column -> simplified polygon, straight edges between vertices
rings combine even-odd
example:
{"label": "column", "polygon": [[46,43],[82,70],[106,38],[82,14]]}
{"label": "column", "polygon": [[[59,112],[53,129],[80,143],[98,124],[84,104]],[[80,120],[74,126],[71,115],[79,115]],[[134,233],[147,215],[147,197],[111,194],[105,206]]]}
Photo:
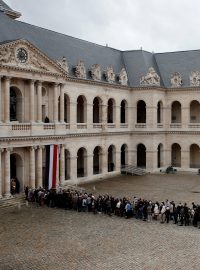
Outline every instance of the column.
{"label": "column", "polygon": [[107,174],[108,172],[108,150],[107,149],[103,149],[102,154],[102,172],[103,174]]}
{"label": "column", "polygon": [[121,151],[116,151],[115,154],[115,164],[114,171],[119,172],[121,171]]}
{"label": "column", "polygon": [[10,121],[10,82],[11,78],[10,77],[6,77],[5,80],[5,88],[4,103],[4,121],[7,123],[11,122]]}
{"label": "column", "polygon": [[115,111],[114,109],[115,115],[113,115],[113,120],[116,126],[116,128],[120,128],[121,120],[120,122],[121,118],[121,106],[115,106]]}
{"label": "column", "polygon": [[171,166],[172,162],[171,157],[171,149],[170,148],[168,149],[164,149],[163,154],[163,167],[166,167]]}
{"label": "column", "polygon": [[0,75],[0,124],[2,121],[2,78]]}
{"label": "column", "polygon": [[87,177],[90,179],[92,179],[93,175],[93,154],[89,155],[86,156],[87,160]]}
{"label": "column", "polygon": [[36,81],[32,80],[30,82],[30,101],[29,99],[30,103],[30,122],[34,122],[35,120],[35,101],[34,103],[35,97],[35,82]]}
{"label": "column", "polygon": [[149,106],[147,107],[146,108],[146,124],[147,128],[154,128],[156,127],[157,129],[157,107],[153,106]]}
{"label": "column", "polygon": [[190,167],[190,150],[188,149],[182,150],[181,148],[181,169],[186,170],[188,170]]}
{"label": "column", "polygon": [[61,185],[65,180],[65,145],[63,144],[64,145],[60,145],[60,179]]}
{"label": "column", "polygon": [[78,182],[77,175],[77,156],[71,156],[70,159],[71,166],[70,167],[70,179],[76,183]]}
{"label": "column", "polygon": [[53,118],[55,123],[59,122],[58,121],[58,84],[56,83],[54,83],[53,88],[53,116],[54,116]]}
{"label": "column", "polygon": [[148,172],[154,172],[157,168],[157,149],[155,150],[146,150],[146,168]]}
{"label": "column", "polygon": [[42,155],[44,147],[45,146],[38,146],[37,152],[36,167],[36,172],[37,176],[36,187],[39,188],[37,187],[42,187],[43,185],[43,173],[42,175],[43,163]]}
{"label": "column", "polygon": [[128,164],[135,166],[137,166],[137,149],[128,149]]}
{"label": "column", "polygon": [[182,128],[188,128],[188,126],[190,122],[190,108],[188,107],[182,107],[181,115],[182,113],[181,118]]}
{"label": "column", "polygon": [[71,102],[70,100],[70,129],[76,129],[77,127],[77,102],[72,100]]}
{"label": "column", "polygon": [[102,104],[102,128],[105,129],[107,125],[107,104]]}
{"label": "column", "polygon": [[2,197],[2,166],[1,166],[2,152],[5,150],[1,149],[0,149],[0,200]]}
{"label": "column", "polygon": [[40,80],[37,84],[37,120],[38,122],[42,122],[42,83]]}
{"label": "column", "polygon": [[61,84],[60,87],[60,122],[63,123],[64,121],[64,84]]}
{"label": "column", "polygon": [[165,129],[170,127],[171,121],[171,108],[169,107],[163,107],[163,119],[162,117],[163,121],[163,126]]}
{"label": "column", "polygon": [[30,187],[35,188],[36,184],[35,183],[35,147],[33,146],[34,147],[30,147],[30,174],[29,172],[30,178],[30,182],[29,180]]}
{"label": "column", "polygon": [[93,104],[89,103],[87,105],[87,115],[86,120],[87,118],[86,125],[87,123],[87,128],[93,128]]}
{"label": "column", "polygon": [[5,151],[5,162],[4,166],[5,172],[4,179],[5,177],[5,197],[11,197],[10,188],[11,183],[10,182],[11,178],[10,180],[10,153],[12,150],[12,148],[6,148]]}

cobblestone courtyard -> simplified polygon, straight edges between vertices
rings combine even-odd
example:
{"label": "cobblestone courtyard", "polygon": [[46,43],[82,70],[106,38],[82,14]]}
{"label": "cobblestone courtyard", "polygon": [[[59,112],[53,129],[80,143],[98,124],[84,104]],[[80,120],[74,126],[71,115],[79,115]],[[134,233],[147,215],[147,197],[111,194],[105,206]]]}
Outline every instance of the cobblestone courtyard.
{"label": "cobblestone courtyard", "polygon": [[[30,270],[63,269],[67,270],[90,269],[101,270],[105,269],[110,270],[116,270],[121,269],[152,270],[179,269],[181,270],[200,269],[200,230],[192,227],[182,227],[171,224],[161,224],[158,222],[149,223],[138,220],[104,216],[103,214],[99,215],[95,215],[88,213],[79,213],[60,209],[42,208],[30,206],[19,209],[0,210],[0,270]],[[133,195],[155,200],[172,199],[175,201],[200,202],[200,194],[195,192],[200,191],[200,176],[194,175],[149,175],[142,177],[122,177],[113,179],[106,181],[95,183],[95,193],[108,193],[114,195]],[[90,189],[94,189],[94,183],[84,186]]]}

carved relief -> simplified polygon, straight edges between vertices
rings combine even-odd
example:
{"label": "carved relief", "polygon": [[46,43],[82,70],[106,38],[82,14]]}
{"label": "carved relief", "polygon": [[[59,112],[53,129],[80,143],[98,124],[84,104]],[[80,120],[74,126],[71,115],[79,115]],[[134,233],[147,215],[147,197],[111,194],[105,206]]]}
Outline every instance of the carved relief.
{"label": "carved relief", "polygon": [[122,69],[119,74],[119,83],[122,85],[127,85],[128,83],[128,78],[125,68],[122,68]]}
{"label": "carved relief", "polygon": [[189,77],[190,81],[190,86],[200,86],[200,72],[198,71],[192,71]]}
{"label": "carved relief", "polygon": [[146,76],[142,76],[140,79],[140,85],[145,86],[160,86],[160,78],[158,74],[156,72],[153,67],[150,67]]}
{"label": "carved relief", "polygon": [[69,73],[69,67],[65,57],[63,55],[63,58],[58,60],[57,63],[61,68],[65,70],[66,73]]}
{"label": "carved relief", "polygon": [[4,48],[0,50],[0,63],[10,63],[14,61],[14,50],[11,48]]}
{"label": "carved relief", "polygon": [[79,61],[79,62],[75,69],[75,73],[78,78],[85,79],[86,77],[86,69],[84,63],[84,61]]}
{"label": "carved relief", "polygon": [[112,67],[110,67],[112,66],[108,67],[105,73],[106,79],[109,83],[111,83],[115,82],[115,74]]}
{"label": "carved relief", "polygon": [[96,64],[94,64],[91,68],[91,75],[93,80],[99,80],[97,81],[101,80],[101,70],[100,65]]}
{"label": "carved relief", "polygon": [[171,74],[171,86],[174,87],[180,87],[182,84],[182,78],[180,73],[178,72],[173,72],[175,73]]}
{"label": "carved relief", "polygon": [[33,68],[40,69],[47,71],[48,71],[48,70],[45,64],[41,62],[34,53],[30,53],[29,63]]}

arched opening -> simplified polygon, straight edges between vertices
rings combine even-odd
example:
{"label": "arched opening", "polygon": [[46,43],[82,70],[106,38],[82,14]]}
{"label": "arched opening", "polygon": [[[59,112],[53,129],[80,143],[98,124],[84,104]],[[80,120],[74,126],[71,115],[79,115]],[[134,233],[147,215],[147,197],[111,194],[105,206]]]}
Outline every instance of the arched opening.
{"label": "arched opening", "polygon": [[198,101],[194,100],[190,103],[190,123],[200,123],[200,103]]}
{"label": "arched opening", "polygon": [[11,186],[11,194],[13,194],[23,192],[23,182],[24,184],[23,177],[23,162],[21,156],[20,156],[17,154],[11,154],[10,157],[10,168]]}
{"label": "arched opening", "polygon": [[181,123],[181,103],[177,101],[175,101],[172,103],[171,110],[171,123]]}
{"label": "arched opening", "polygon": [[162,123],[163,121],[163,105],[162,101],[159,101],[157,105],[157,123]]}
{"label": "arched opening", "polygon": [[114,145],[110,145],[108,149],[108,172],[111,172],[115,170],[116,155],[115,151],[116,152],[115,146]]}
{"label": "arched opening", "polygon": [[70,121],[70,100],[68,95],[66,94],[64,94],[64,122],[69,123]]}
{"label": "arched opening", "polygon": [[97,146],[97,148],[96,146],[93,152],[93,174],[100,174],[102,171],[102,151],[101,147]]}
{"label": "arched opening", "polygon": [[157,166],[158,168],[163,167],[163,144],[160,143],[158,146],[157,151]]}
{"label": "arched opening", "polygon": [[95,97],[93,101],[93,123],[101,123],[102,121],[102,102],[100,98],[96,97]]}
{"label": "arched opening", "polygon": [[137,106],[137,123],[146,123],[146,104],[143,100],[139,100],[141,101],[138,101]]}
{"label": "arched opening", "polygon": [[190,147],[190,168],[200,168],[200,149],[198,145],[196,144],[192,144]]}
{"label": "arched opening", "polygon": [[79,149],[77,153],[77,177],[82,177],[86,176],[87,172],[87,153],[86,149],[82,147],[82,148]]}
{"label": "arched opening", "polygon": [[127,119],[127,104],[126,100],[122,100],[121,105],[120,118],[120,122],[123,123],[127,123],[128,122]]}
{"label": "arched opening", "polygon": [[21,92],[18,88],[14,87],[11,87],[10,90],[10,121],[17,121],[22,122],[22,96]]}
{"label": "arched opening", "polygon": [[87,122],[86,115],[87,110],[86,105],[86,101],[85,97],[81,95],[81,97],[80,95],[77,99],[77,123],[85,123]]}
{"label": "arched opening", "polygon": [[127,165],[128,163],[128,146],[125,144],[124,143],[121,147],[121,166]]}
{"label": "arched opening", "polygon": [[171,163],[173,164],[170,164],[174,167],[181,167],[181,148],[179,144],[175,143],[174,143],[171,148]]}
{"label": "arched opening", "polygon": [[139,167],[146,168],[146,149],[145,145],[141,144],[138,144],[137,149],[137,166]]}
{"label": "arched opening", "polygon": [[107,110],[107,123],[114,123],[115,121],[115,103],[113,99],[109,99],[108,102],[107,107],[108,105]]}
{"label": "arched opening", "polygon": [[70,172],[71,174],[70,169],[70,153],[66,148],[65,151],[65,180],[69,180],[70,178]]}

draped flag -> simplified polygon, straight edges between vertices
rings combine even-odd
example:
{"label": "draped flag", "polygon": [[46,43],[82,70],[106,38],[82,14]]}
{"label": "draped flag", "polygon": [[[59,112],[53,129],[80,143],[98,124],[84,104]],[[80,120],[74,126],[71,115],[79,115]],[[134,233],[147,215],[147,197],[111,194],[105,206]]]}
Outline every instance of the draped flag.
{"label": "draped flag", "polygon": [[47,145],[46,148],[46,162],[45,179],[45,187],[49,189],[54,188],[56,188],[56,182],[57,168],[58,150],[58,145]]}

